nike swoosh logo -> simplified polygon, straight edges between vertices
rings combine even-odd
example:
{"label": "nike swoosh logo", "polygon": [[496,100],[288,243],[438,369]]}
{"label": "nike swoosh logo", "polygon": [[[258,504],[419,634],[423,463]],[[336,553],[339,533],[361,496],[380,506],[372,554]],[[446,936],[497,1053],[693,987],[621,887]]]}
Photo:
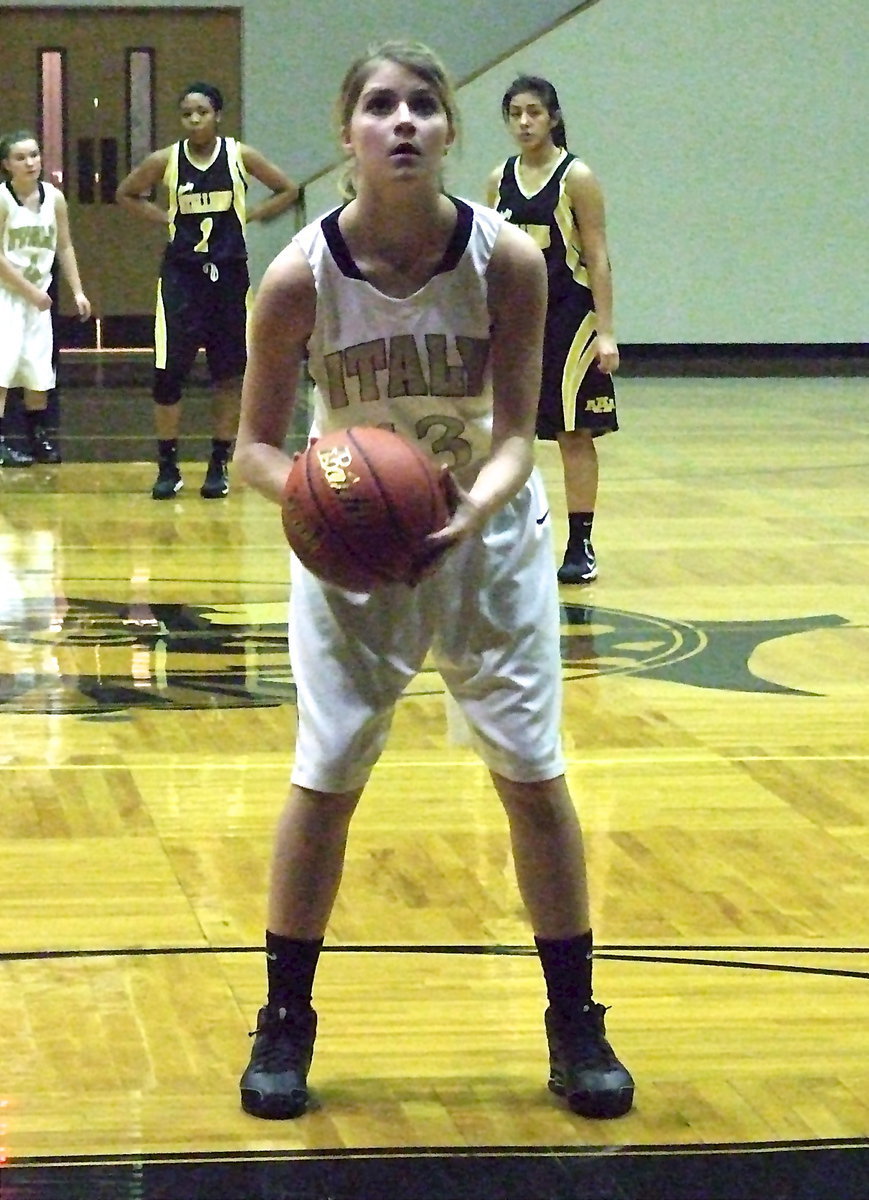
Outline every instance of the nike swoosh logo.
{"label": "nike swoosh logo", "polygon": [[536,518],[536,523],[541,526],[546,520],[549,515],[550,510],[546,510],[546,512],[540,518]]}
{"label": "nike swoosh logo", "polygon": [[266,954],[266,958],[272,961],[277,961],[277,954],[273,952],[268,952],[267,950]]}
{"label": "nike swoosh logo", "polygon": [[184,193],[193,191],[194,185],[192,182],[185,182],[179,186],[178,191],[179,195]]}

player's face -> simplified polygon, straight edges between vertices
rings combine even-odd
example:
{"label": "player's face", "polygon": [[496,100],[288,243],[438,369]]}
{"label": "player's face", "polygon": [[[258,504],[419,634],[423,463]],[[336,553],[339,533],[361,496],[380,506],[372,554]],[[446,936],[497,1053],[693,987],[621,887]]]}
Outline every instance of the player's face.
{"label": "player's face", "polygon": [[344,134],[344,147],[355,159],[358,176],[382,179],[440,178],[443,156],[455,136],[452,124],[436,91],[422,78],[403,66],[384,60],[375,67],[362,89]]}
{"label": "player's face", "polygon": [[558,121],[550,115],[546,106],[536,93],[528,92],[516,95],[510,102],[507,120],[509,131],[520,147],[527,148],[539,147],[551,139],[551,133]]}
{"label": "player's face", "polygon": [[31,138],[12,144],[7,157],[3,161],[3,167],[7,172],[13,183],[23,184],[34,183],[39,179],[42,168],[41,154],[40,149],[36,141]]}
{"label": "player's face", "polygon": [[216,112],[209,98],[200,93],[193,92],[186,95],[181,102],[179,108],[182,128],[188,140],[195,145],[207,145],[216,138],[221,115]]}

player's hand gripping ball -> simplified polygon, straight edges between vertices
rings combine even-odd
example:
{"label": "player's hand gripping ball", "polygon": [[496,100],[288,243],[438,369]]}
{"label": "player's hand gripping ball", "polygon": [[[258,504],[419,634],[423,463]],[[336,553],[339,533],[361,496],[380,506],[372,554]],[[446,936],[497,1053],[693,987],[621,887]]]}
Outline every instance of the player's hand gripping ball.
{"label": "player's hand gripping ball", "polygon": [[445,478],[436,465],[422,450],[397,433],[377,427],[355,426],[322,436],[295,459],[285,484],[282,518],[285,537],[301,562],[322,580],[349,590],[368,592],[386,583],[415,583],[423,561],[424,538],[447,525],[450,515]]}

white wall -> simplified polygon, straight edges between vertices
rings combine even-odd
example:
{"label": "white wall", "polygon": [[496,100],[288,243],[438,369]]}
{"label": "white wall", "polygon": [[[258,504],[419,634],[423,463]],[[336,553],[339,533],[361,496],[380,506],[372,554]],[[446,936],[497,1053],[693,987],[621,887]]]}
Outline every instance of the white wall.
{"label": "white wall", "polygon": [[500,124],[499,99],[514,75],[525,71],[549,76],[559,90],[571,149],[590,164],[604,186],[617,296],[617,330],[621,342],[853,342],[867,340],[866,284],[869,42],[866,0],[612,0],[604,0],[461,90],[466,132],[464,156],[451,163],[456,191],[480,197],[485,169],[512,150]]}
{"label": "white wall", "polygon": [[[448,186],[459,194],[482,200],[486,174],[513,149],[500,120],[500,98],[515,74],[527,72],[551,77],[559,92],[571,149],[590,164],[604,187],[616,290],[617,333],[622,343],[810,343],[866,341],[869,309],[866,284],[869,43],[865,0],[727,0],[603,0],[460,89],[464,145],[449,158]],[[310,213],[334,203],[334,179],[326,179],[309,190]]]}

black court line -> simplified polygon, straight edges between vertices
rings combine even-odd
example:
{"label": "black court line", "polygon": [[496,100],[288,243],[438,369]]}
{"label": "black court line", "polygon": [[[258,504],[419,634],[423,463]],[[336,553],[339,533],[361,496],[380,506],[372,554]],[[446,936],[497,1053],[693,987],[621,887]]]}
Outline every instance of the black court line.
{"label": "black court line", "polygon": [[[733,960],[719,956],[736,954],[839,955],[867,955],[869,951],[867,947],[803,947],[754,945],[729,947],[700,945],[628,946],[612,946],[595,947],[595,958],[604,960],[805,974],[862,979],[869,979],[869,970],[848,970],[843,968]],[[262,946],[199,946],[103,948],[97,949],[55,949],[0,951],[0,962],[110,958],[133,958],[233,954],[263,954]],[[324,945],[323,952],[334,954],[366,954],[537,957],[537,948],[527,945],[445,945],[368,944],[347,946]],[[705,951],[717,955],[713,958],[694,957]]]}
{"label": "black court line", "polygon": [[525,1148],[507,1147],[279,1152],[201,1153],[23,1159],[0,1170],[2,1200],[381,1200],[820,1200],[865,1200],[869,1195],[869,1149],[866,1139],[833,1139],[744,1145],[621,1147],[606,1146]]}
{"label": "black court line", "polygon": [[796,1149],[804,1151],[837,1148],[869,1148],[869,1136],[849,1138],[765,1140],[754,1142],[712,1143],[699,1144],[663,1143],[640,1146],[593,1144],[570,1146],[555,1144],[546,1146],[496,1145],[466,1146],[348,1148],[272,1150],[203,1151],[27,1156],[15,1160],[18,1165],[122,1165],[141,1162],[158,1163],[240,1162],[273,1160],[316,1161],[327,1159],[426,1159],[509,1156],[535,1158],[558,1153],[568,1157],[582,1158],[613,1154],[643,1156],[706,1156],[737,1151],[747,1153],[780,1152]]}

